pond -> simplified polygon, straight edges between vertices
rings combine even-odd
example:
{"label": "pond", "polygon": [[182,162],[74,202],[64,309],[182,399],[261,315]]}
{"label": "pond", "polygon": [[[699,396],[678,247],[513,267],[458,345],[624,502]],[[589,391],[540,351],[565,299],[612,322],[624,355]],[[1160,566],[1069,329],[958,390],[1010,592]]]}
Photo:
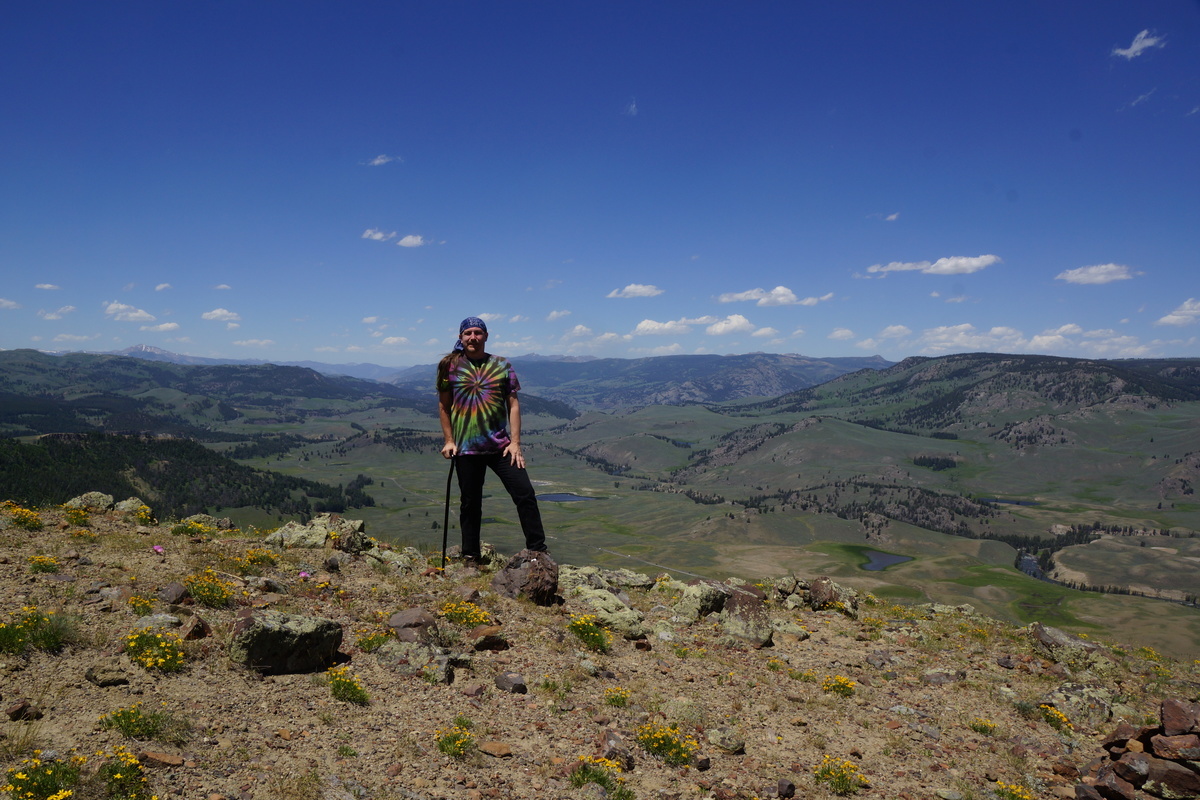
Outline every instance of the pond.
{"label": "pond", "polygon": [[908,561],[913,560],[912,557],[873,550],[862,550],[862,552],[869,560],[865,563],[860,565],[862,569],[872,571],[881,571],[891,566]]}
{"label": "pond", "polygon": [[599,498],[582,496],[572,493],[547,493],[536,496],[539,501],[556,502],[572,502],[594,500]]}

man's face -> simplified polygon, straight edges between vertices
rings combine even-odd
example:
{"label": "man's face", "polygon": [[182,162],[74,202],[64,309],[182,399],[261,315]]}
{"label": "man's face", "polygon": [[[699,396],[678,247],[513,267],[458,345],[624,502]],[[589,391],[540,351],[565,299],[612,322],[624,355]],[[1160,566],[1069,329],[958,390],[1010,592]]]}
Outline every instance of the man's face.
{"label": "man's face", "polygon": [[471,356],[481,355],[487,338],[487,333],[482,329],[478,327],[470,327],[461,332],[460,339],[467,354]]}

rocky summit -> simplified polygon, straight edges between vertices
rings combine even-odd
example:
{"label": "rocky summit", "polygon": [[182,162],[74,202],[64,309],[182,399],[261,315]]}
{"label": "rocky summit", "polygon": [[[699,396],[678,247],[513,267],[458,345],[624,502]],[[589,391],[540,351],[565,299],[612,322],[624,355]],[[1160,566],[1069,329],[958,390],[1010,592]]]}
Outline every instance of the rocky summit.
{"label": "rocky summit", "polygon": [[1176,663],[1145,647],[1075,636],[1040,623],[1021,628],[980,616],[970,606],[907,605],[866,594],[818,575],[716,581],[558,563],[547,553],[486,553],[479,563],[378,543],[359,522],[327,515],[272,531],[238,530],[206,515],[160,523],[142,502],[89,494],[56,508],[0,507],[0,752],[10,797],[346,800],[529,798],[710,799],[855,796],[880,800],[1200,797],[1200,674],[1197,663]]}

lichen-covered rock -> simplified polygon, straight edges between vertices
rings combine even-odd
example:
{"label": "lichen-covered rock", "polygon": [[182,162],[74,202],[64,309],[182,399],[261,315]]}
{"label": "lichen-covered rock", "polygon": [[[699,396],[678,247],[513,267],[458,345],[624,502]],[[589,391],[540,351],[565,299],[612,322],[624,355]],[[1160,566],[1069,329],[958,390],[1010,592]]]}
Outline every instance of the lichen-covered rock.
{"label": "lichen-covered rock", "polygon": [[94,491],[88,492],[67,501],[64,506],[68,508],[73,508],[84,509],[92,511],[106,511],[111,509],[114,504],[114,496]]}
{"label": "lichen-covered rock", "polygon": [[267,674],[303,673],[327,669],[334,662],[343,637],[342,625],[330,619],[290,614],[272,610],[243,609],[234,625],[228,648],[229,657],[235,662]]}
{"label": "lichen-covered rock", "polygon": [[579,586],[571,595],[572,601],[577,601],[587,606],[590,612],[594,614],[601,625],[628,639],[638,638],[645,635],[644,618],[641,612],[625,604],[619,596],[608,590]]}
{"label": "lichen-covered rock", "polygon": [[709,614],[720,612],[724,607],[726,601],[733,592],[730,588],[721,584],[709,581],[700,581],[685,586],[674,608],[675,616],[689,625],[696,622]]}

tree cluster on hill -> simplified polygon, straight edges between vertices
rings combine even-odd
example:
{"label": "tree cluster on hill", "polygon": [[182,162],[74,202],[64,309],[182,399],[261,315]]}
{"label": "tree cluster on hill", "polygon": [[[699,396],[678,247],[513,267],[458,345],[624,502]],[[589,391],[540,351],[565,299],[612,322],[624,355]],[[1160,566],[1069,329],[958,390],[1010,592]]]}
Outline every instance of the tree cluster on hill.
{"label": "tree cluster on hill", "polygon": [[374,501],[363,489],[372,482],[362,475],[345,488],[246,467],[193,441],[182,439],[92,433],[45,436],[33,445],[0,438],[0,482],[10,497],[32,505],[55,505],[88,491],[99,491],[119,497],[138,496],[152,505],[159,514],[181,518],[195,513],[218,512],[226,508],[256,507],[286,516],[306,518],[319,511],[341,512],[348,508],[374,505]]}

